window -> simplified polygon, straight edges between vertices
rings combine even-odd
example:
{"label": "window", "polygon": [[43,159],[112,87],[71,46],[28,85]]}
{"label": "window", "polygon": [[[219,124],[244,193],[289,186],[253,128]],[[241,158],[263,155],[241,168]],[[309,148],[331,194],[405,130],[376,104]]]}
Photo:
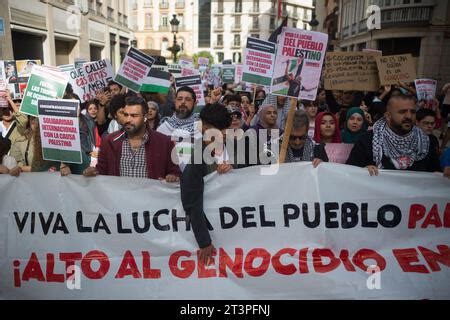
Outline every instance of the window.
{"label": "window", "polygon": [[235,34],[234,37],[234,46],[240,46],[240,34]]}
{"label": "window", "polygon": [[233,55],[233,62],[236,63],[241,63],[241,53],[239,52],[234,52]]}
{"label": "window", "polygon": [[252,26],[254,29],[258,29],[259,27],[259,22],[258,17],[253,17],[253,21]]}
{"label": "window", "polygon": [[270,29],[275,29],[275,19],[276,18],[272,17],[270,19]]}
{"label": "window", "polygon": [[222,62],[224,59],[224,53],[222,52],[217,52],[217,58],[219,62]]}
{"label": "window", "polygon": [[152,14],[150,13],[146,13],[145,16],[145,29],[150,29],[152,26]]}
{"label": "window", "polygon": [[161,19],[161,26],[166,27],[168,26],[168,17],[167,15],[163,15]]}
{"label": "window", "polygon": [[217,37],[217,45],[223,45],[223,36],[222,34],[218,34]]}
{"label": "window", "polygon": [[162,44],[161,49],[162,51],[166,51],[168,48],[168,44],[169,42],[167,38],[163,38],[162,40]]}
{"label": "window", "polygon": [[235,12],[239,13],[242,12],[242,0],[235,0]]}
{"label": "window", "polygon": [[180,21],[179,26],[179,30],[182,30],[184,27],[184,15],[181,13],[180,12],[177,16],[177,19]]}
{"label": "window", "polygon": [[293,21],[293,28],[297,28],[297,21]]}
{"label": "window", "polygon": [[223,13],[224,9],[224,5],[223,0],[218,0],[218,11],[219,13]]}
{"label": "window", "polygon": [[259,12],[259,0],[253,0],[253,12]]}

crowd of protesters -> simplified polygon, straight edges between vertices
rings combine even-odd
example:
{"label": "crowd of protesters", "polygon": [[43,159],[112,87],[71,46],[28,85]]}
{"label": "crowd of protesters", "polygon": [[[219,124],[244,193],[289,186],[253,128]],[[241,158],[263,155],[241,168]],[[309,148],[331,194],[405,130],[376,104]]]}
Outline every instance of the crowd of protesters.
{"label": "crowd of protesters", "polygon": [[[221,173],[253,165],[268,164],[263,160],[275,158],[284,139],[288,139],[285,162],[311,161],[314,168],[322,162],[335,162],[367,168],[370,175],[379,175],[379,169],[443,172],[444,176],[450,178],[450,149],[446,149],[450,138],[450,84],[444,85],[439,95],[431,101],[417,101],[414,84],[399,83],[395,86],[383,86],[376,92],[318,90],[316,101],[295,101],[295,111],[289,136],[284,135],[292,99],[265,92],[263,87],[257,87],[248,92],[238,90],[234,84],[205,90],[207,105],[196,112],[196,94],[190,87],[170,87],[168,94],[152,93],[135,93],[112,81],[93,100],[83,103],[78,114],[82,157],[82,164],[63,163],[43,159],[38,119],[19,113],[21,100],[11,98],[9,91],[5,93],[9,108],[1,108],[0,173],[16,176],[27,172],[60,171],[61,175],[82,174],[87,177],[109,175],[166,180],[171,183],[180,181],[183,206],[190,216],[196,238],[201,249],[201,258],[206,260],[211,256],[212,244],[202,215],[203,176],[215,171]],[[223,134],[223,142],[232,131],[235,142],[243,142],[244,147],[239,154],[235,143],[231,153],[225,144],[222,150],[212,146],[212,139],[204,137],[208,129],[213,129]],[[203,158],[195,163],[195,146],[200,146],[201,152],[211,156],[214,161],[207,163]],[[80,100],[68,85],[64,98]],[[348,153],[336,158],[333,151],[345,145]],[[256,144],[251,141],[252,133],[256,139]]]}

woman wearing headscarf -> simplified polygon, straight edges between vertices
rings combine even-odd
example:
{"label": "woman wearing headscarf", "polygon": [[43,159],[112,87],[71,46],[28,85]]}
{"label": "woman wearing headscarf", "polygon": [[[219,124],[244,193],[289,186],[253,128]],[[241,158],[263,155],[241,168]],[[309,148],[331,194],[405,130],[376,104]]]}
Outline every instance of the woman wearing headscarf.
{"label": "woman wearing headscarf", "polygon": [[314,136],[313,140],[317,143],[342,143],[338,120],[335,115],[330,112],[322,112],[316,115]]}
{"label": "woman wearing headscarf", "polygon": [[367,132],[367,124],[365,120],[365,116],[364,111],[360,108],[356,107],[352,107],[347,111],[345,124],[344,129],[342,132],[342,142],[345,143],[352,144],[356,143],[360,136],[366,132]]}

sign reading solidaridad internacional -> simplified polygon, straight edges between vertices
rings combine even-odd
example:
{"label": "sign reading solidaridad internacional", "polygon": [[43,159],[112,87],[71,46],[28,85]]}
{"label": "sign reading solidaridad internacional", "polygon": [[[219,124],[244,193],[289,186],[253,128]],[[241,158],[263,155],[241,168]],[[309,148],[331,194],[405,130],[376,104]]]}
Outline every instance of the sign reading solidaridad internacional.
{"label": "sign reading solidaridad internacional", "polygon": [[413,58],[411,54],[407,54],[403,55],[394,55],[388,56],[376,57],[377,66],[379,71],[379,76],[381,85],[391,85],[398,84],[398,82],[413,82],[416,78],[416,67]]}
{"label": "sign reading solidaridad internacional", "polygon": [[[270,175],[261,176],[262,167],[255,166],[222,175],[215,173],[205,178],[204,211],[212,229],[210,233],[216,252],[208,269],[198,258],[198,246],[182,206],[178,187],[155,180],[102,176],[89,180],[77,175],[61,178],[58,173],[31,173],[22,175],[19,179],[6,175],[0,179],[0,239],[0,299],[227,299],[450,299],[450,241],[448,236],[450,225],[450,182],[440,174],[380,170],[381,179],[369,176],[367,169],[323,162],[315,170],[309,162],[282,164]],[[26,197],[17,198],[26,189]]]}
{"label": "sign reading solidaridad internacional", "polygon": [[322,66],[327,46],[328,35],[323,33],[292,28],[283,28],[278,45],[271,89],[271,94],[292,97],[298,99],[315,100],[322,70]]}
{"label": "sign reading solidaridad internacional", "polygon": [[82,163],[81,147],[78,116],[79,102],[74,100],[42,100],[38,100],[39,123],[42,148],[42,154],[44,160],[58,161],[70,163]]}
{"label": "sign reading solidaridad internacional", "polygon": [[377,91],[380,86],[377,64],[376,63],[375,57],[381,56],[381,52],[371,51],[369,52],[327,52],[326,57],[324,71],[324,86],[326,90],[348,90],[371,91]]}
{"label": "sign reading solidaridad internacional", "polygon": [[276,44],[268,41],[261,40],[257,38],[248,37],[246,47],[244,50],[244,57],[242,81],[255,84],[270,86],[272,80],[273,70],[275,60]]}

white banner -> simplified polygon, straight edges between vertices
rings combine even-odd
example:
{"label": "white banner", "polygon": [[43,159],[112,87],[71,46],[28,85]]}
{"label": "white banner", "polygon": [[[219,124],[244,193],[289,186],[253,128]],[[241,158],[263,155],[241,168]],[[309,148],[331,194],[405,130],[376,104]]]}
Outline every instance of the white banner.
{"label": "white banner", "polygon": [[324,163],[314,170],[310,163],[281,164],[277,175],[260,175],[261,166],[236,170],[224,175],[213,174],[205,179],[205,213],[214,230],[209,232],[217,252],[212,266],[207,269],[199,263],[195,252],[198,248],[192,230],[188,230],[177,186],[153,180],[101,176],[89,179],[81,176],[60,177],[58,173],[28,173],[18,178],[0,175],[0,298],[7,299],[299,299],[450,299],[450,202],[450,181],[437,174],[380,170],[380,176],[370,177],[366,169],[337,164]]}

